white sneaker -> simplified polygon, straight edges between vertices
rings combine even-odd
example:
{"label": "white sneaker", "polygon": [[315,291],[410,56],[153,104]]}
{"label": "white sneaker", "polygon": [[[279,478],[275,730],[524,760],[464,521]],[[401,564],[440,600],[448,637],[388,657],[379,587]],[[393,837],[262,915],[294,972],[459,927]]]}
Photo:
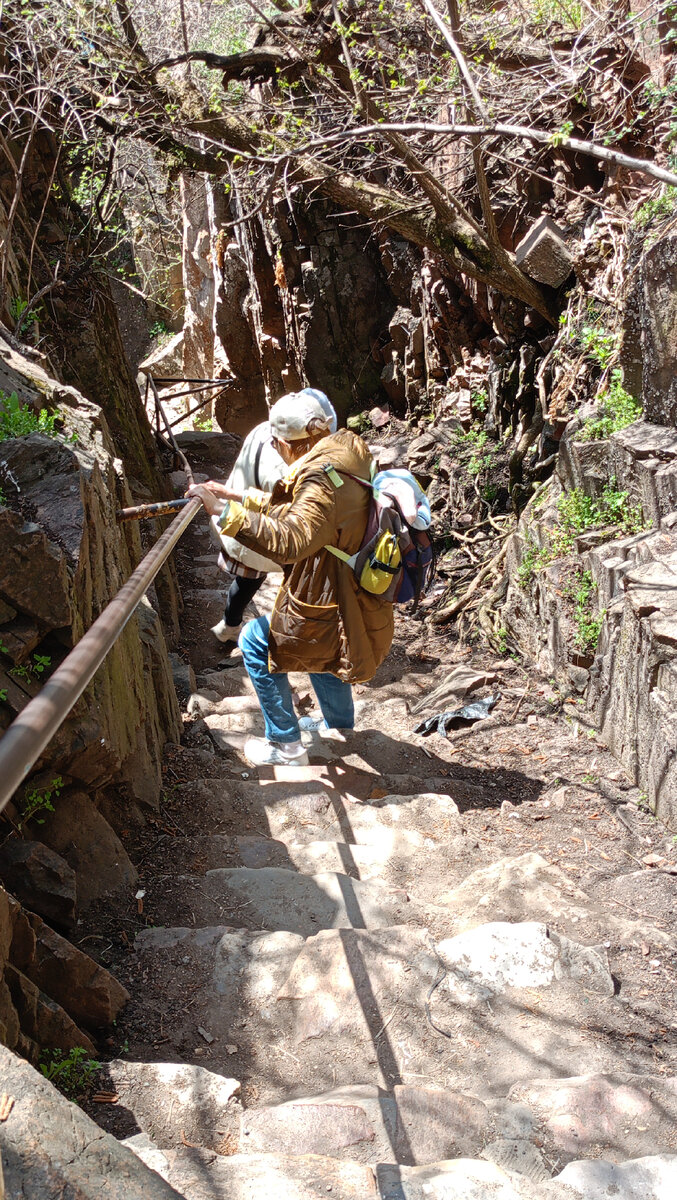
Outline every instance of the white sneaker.
{"label": "white sneaker", "polygon": [[270,741],[265,738],[249,738],[245,744],[244,749],[244,755],[248,762],[254,766],[271,765],[295,765],[304,766],[309,764],[308,754],[300,741],[288,743],[281,743]]}
{"label": "white sneaker", "polygon": [[232,642],[237,643],[240,632],[242,628],[242,624],[235,627],[228,626],[223,619],[210,629],[219,642],[223,643]]}
{"label": "white sneaker", "polygon": [[299,725],[304,746],[312,746],[315,740],[346,742],[352,730],[329,727],[322,717],[315,718],[308,716],[299,718]]}

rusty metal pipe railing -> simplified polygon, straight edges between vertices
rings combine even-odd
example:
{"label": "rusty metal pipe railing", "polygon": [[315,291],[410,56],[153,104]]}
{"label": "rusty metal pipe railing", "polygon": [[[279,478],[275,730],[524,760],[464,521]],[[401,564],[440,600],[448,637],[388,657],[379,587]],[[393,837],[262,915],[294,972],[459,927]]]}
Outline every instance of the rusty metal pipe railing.
{"label": "rusty metal pipe railing", "polygon": [[116,520],[120,523],[148,519],[153,519],[174,514],[190,503],[190,498],[183,497],[170,501],[165,501],[120,509],[116,513]]}
{"label": "rusty metal pipe railing", "polygon": [[178,541],[200,509],[202,503],[197,499],[190,501],[162,535],[126,582],[59,667],[54,672],[36,697],[29,702],[0,739],[0,812],[4,808],[82,694],[136,609],[146,591]]}
{"label": "rusty metal pipe railing", "polygon": [[194,479],[192,470],[187,458],[179,446],[163,406],[155,381],[152,376],[147,375],[147,379],[153,392],[156,410],[162,419],[176,455],[181,463],[189,484],[194,484]]}
{"label": "rusty metal pipe railing", "polygon": [[[181,415],[170,422],[170,428],[173,429],[184,421],[188,420],[208,404],[214,402],[226,388],[217,389],[217,395],[210,395],[192,408],[188,409],[185,414]],[[211,393],[216,389],[210,389]],[[195,394],[194,392],[185,394]]]}

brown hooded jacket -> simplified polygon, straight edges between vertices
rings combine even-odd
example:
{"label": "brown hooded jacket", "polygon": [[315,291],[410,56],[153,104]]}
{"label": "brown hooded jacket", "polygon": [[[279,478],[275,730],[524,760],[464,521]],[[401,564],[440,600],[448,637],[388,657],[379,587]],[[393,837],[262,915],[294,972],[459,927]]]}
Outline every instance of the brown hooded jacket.
{"label": "brown hooded jacket", "polygon": [[371,457],[367,446],[356,434],[342,430],[323,439],[277,484],[266,506],[259,511],[232,503],[220,521],[222,531],[283,566],[285,574],[272,611],[269,644],[269,665],[272,672],[329,672],[348,682],[370,681],[391,647],[394,626],[392,605],[358,587],[350,568],[324,548],[329,544],[353,555],[359,548],[365,532],[370,500],[370,491],[351,479],[327,474],[326,466],[369,480]]}

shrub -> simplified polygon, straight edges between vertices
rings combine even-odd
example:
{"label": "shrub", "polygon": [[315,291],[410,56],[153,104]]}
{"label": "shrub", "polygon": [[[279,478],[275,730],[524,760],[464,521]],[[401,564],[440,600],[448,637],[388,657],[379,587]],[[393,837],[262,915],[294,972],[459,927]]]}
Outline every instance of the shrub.
{"label": "shrub", "polygon": [[655,222],[663,220],[675,214],[677,210],[677,187],[667,186],[664,192],[659,196],[644,202],[636,211],[633,218],[633,224],[640,229],[645,229]]}
{"label": "shrub", "polygon": [[25,823],[33,819],[40,825],[45,823],[45,817],[38,814],[45,813],[51,813],[55,811],[52,801],[52,797],[58,797],[63,786],[63,779],[60,775],[53,778],[48,786],[42,792],[35,788],[26,794],[22,807],[21,819],[17,827],[21,831]]}
{"label": "shrub", "polygon": [[602,610],[598,612],[593,611],[593,599],[597,592],[597,585],[594,581],[590,571],[579,571],[577,581],[570,586],[566,593],[573,601],[574,605],[573,618],[576,630],[574,640],[575,646],[584,653],[591,653],[596,649],[606,610]]}
{"label": "shrub", "polygon": [[0,392],[0,403],[3,407],[0,411],[0,441],[23,436],[35,432],[42,433],[50,437],[57,437],[56,423],[58,419],[58,413],[50,413],[46,410],[37,411],[28,406],[22,405],[16,392],[11,393],[8,397],[4,392]]}
{"label": "shrub", "polygon": [[526,589],[537,572],[550,563],[570,553],[577,536],[587,530],[613,526],[626,533],[640,533],[645,527],[641,504],[631,504],[628,491],[616,490],[614,478],[604,488],[599,498],[588,497],[581,489],[575,489],[560,496],[558,503],[558,520],[551,531],[547,544],[539,549],[534,541],[530,539],[517,574],[518,584]]}
{"label": "shrub", "polygon": [[41,1056],[40,1068],[46,1079],[53,1083],[65,1095],[72,1100],[82,1096],[95,1073],[101,1069],[101,1063],[89,1058],[85,1048],[77,1045],[68,1052],[58,1049],[43,1052]]}
{"label": "shrub", "polygon": [[621,369],[614,369],[611,373],[611,378],[606,390],[600,394],[601,413],[598,417],[587,418],[577,440],[584,441],[607,438],[612,434],[641,419],[643,410],[641,404],[623,388]]}

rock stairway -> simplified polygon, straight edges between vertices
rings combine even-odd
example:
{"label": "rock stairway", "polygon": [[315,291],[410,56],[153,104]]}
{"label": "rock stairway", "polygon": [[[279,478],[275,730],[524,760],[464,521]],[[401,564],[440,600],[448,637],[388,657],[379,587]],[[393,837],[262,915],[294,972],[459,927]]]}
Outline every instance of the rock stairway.
{"label": "rock stairway", "polygon": [[[642,910],[580,887],[559,864],[532,848],[485,847],[477,813],[500,804],[499,783],[463,772],[451,781],[444,761],[391,735],[407,714],[402,697],[361,703],[356,733],[343,744],[311,739],[311,767],[252,770],[240,755],[244,739],[263,726],[237,654],[216,670],[198,661],[197,687],[189,701],[193,737],[213,749],[193,751],[193,763],[207,767],[201,778],[173,786],[172,811],[181,814],[181,835],[165,839],[160,867],[143,879],[153,924],[137,934],[126,982],[142,1004],[157,1041],[145,1057],[158,1058],[167,1042],[179,1063],[112,1061],[107,1068],[111,1085],[139,1129],[125,1144],[185,1200],[462,1200],[602,1200],[672,1200],[677,1190],[677,1038],[654,1003],[629,1004],[616,964],[651,947],[672,955],[673,933]],[[219,596],[208,573],[201,597],[203,626],[217,620]],[[504,841],[517,828],[506,809]]]}

